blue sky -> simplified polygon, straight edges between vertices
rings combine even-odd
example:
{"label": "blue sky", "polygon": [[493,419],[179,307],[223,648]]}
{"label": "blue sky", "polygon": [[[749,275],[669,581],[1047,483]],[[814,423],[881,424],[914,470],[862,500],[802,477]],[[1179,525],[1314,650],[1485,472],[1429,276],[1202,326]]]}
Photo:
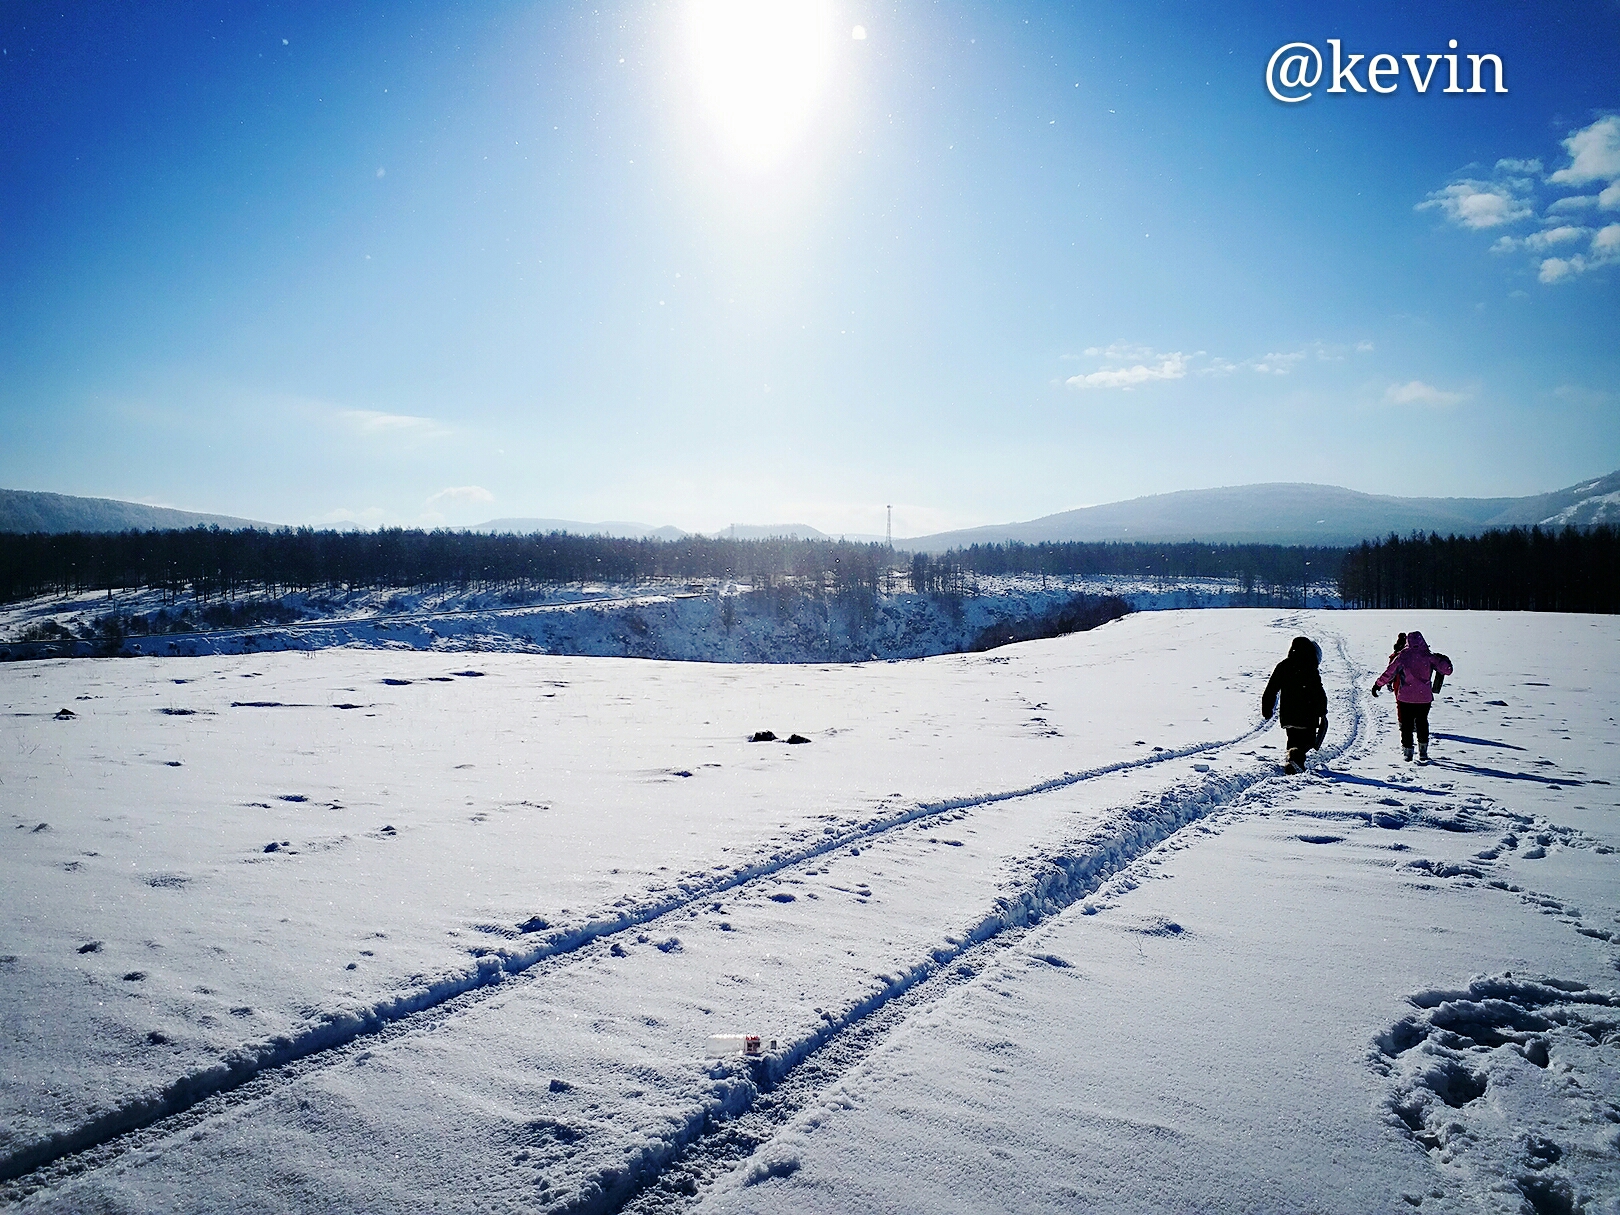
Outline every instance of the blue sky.
{"label": "blue sky", "polygon": [[[508,516],[626,519],[712,530],[731,522],[808,522],[831,532],[879,532],[893,502],[896,536],[1016,519],[1153,492],[1284,479],[1414,495],[1508,495],[1558,488],[1620,466],[1620,6],[1043,4],[666,1],[611,4],[5,4],[0,23],[0,486],[144,501],[283,522],[459,525]],[[1441,55],[1498,54],[1508,92],[1446,94],[1446,62],[1420,95],[1399,58],[1395,93],[1326,93],[1335,38],[1363,88],[1372,55]],[[1274,101],[1264,78],[1273,51],[1300,40],[1330,59],[1308,101]]]}

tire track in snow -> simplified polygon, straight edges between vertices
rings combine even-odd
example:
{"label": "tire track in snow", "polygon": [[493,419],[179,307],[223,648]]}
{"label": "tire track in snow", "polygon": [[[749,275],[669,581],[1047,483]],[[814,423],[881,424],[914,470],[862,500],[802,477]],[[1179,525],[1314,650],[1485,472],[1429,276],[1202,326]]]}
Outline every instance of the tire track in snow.
{"label": "tire track in snow", "polygon": [[[1017,948],[1029,929],[1094,893],[1108,878],[1187,825],[1228,806],[1256,786],[1282,774],[1270,763],[1232,775],[1212,774],[1200,781],[1137,800],[1077,839],[1025,862],[1032,871],[1018,890],[997,900],[989,913],[959,938],[952,938],[878,992],[848,1008],[819,1031],[752,1065],[757,1095],[745,1111],[729,1117],[718,1105],[689,1122],[687,1135],[662,1164],[647,1168],[614,1200],[579,1208],[569,1215],[648,1215],[688,1206],[718,1180],[744,1166],[802,1111],[821,1101],[826,1091],[911,1017],[936,1005],[954,988],[988,967],[987,957]],[[1333,639],[1350,679],[1337,701],[1349,709],[1350,731],[1341,742],[1318,753],[1318,764],[1350,754],[1363,745],[1368,715],[1361,670],[1349,659],[1342,636]],[[750,1168],[760,1181],[771,1175],[782,1163],[761,1159]]]}
{"label": "tire track in snow", "polygon": [[[446,975],[419,989],[360,1008],[331,1009],[317,1014],[296,1031],[254,1043],[244,1043],[214,1062],[80,1123],[12,1148],[0,1160],[0,1183],[18,1181],[43,1168],[105,1147],[121,1136],[150,1127],[279,1072],[287,1083],[326,1061],[337,1062],[341,1049],[361,1038],[425,1023],[427,1015],[455,1000],[458,1011],[493,986],[548,961],[565,960],[607,937],[647,927],[670,915],[848,847],[862,845],[924,819],[1057,791],[1103,777],[1238,746],[1272,725],[1263,720],[1232,739],[1193,744],[1063,775],[1020,788],[916,803],[896,813],[840,830],[825,827],[823,835],[797,848],[785,847],[703,880],[684,880],[668,891],[649,892],[643,903],[570,926],[517,934],[535,939],[531,946],[490,948],[467,970]],[[0,1200],[12,1200],[15,1193],[40,1188],[31,1181],[0,1192]],[[117,1156],[113,1153],[84,1167],[99,1167]],[[924,974],[898,980],[908,987]]]}

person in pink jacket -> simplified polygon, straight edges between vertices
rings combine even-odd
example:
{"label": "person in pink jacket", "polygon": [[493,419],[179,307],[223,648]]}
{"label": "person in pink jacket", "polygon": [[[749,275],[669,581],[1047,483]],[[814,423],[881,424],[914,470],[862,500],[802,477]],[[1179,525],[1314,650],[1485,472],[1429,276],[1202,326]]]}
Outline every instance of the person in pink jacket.
{"label": "person in pink jacket", "polygon": [[1375,697],[1383,686],[1392,686],[1395,690],[1404,757],[1408,761],[1413,760],[1413,735],[1417,735],[1419,762],[1428,763],[1428,717],[1434,694],[1443,678],[1453,673],[1452,663],[1445,655],[1432,652],[1420,632],[1413,631],[1406,634],[1406,646],[1393,656],[1386,670],[1373,685],[1372,693]]}

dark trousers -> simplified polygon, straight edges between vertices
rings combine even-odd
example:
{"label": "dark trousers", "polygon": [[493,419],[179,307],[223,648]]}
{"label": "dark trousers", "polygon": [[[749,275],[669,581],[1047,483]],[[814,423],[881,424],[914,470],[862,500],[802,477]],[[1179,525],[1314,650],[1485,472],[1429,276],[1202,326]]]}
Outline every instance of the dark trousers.
{"label": "dark trousers", "polygon": [[1412,748],[1415,728],[1420,748],[1426,750],[1429,737],[1428,718],[1431,704],[1398,702],[1397,710],[1403,748]]}
{"label": "dark trousers", "polygon": [[1304,764],[1307,752],[1315,746],[1317,734],[1315,727],[1286,727],[1287,753],[1289,760],[1300,766]]}

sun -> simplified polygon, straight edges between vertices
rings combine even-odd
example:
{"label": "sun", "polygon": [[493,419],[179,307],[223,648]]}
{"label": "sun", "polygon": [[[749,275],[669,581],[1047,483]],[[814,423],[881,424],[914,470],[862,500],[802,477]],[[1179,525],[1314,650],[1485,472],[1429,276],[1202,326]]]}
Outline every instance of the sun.
{"label": "sun", "polygon": [[805,134],[823,100],[831,76],[834,14],[830,0],[689,0],[688,33],[700,97],[725,152],[743,168],[765,171],[783,159]]}

